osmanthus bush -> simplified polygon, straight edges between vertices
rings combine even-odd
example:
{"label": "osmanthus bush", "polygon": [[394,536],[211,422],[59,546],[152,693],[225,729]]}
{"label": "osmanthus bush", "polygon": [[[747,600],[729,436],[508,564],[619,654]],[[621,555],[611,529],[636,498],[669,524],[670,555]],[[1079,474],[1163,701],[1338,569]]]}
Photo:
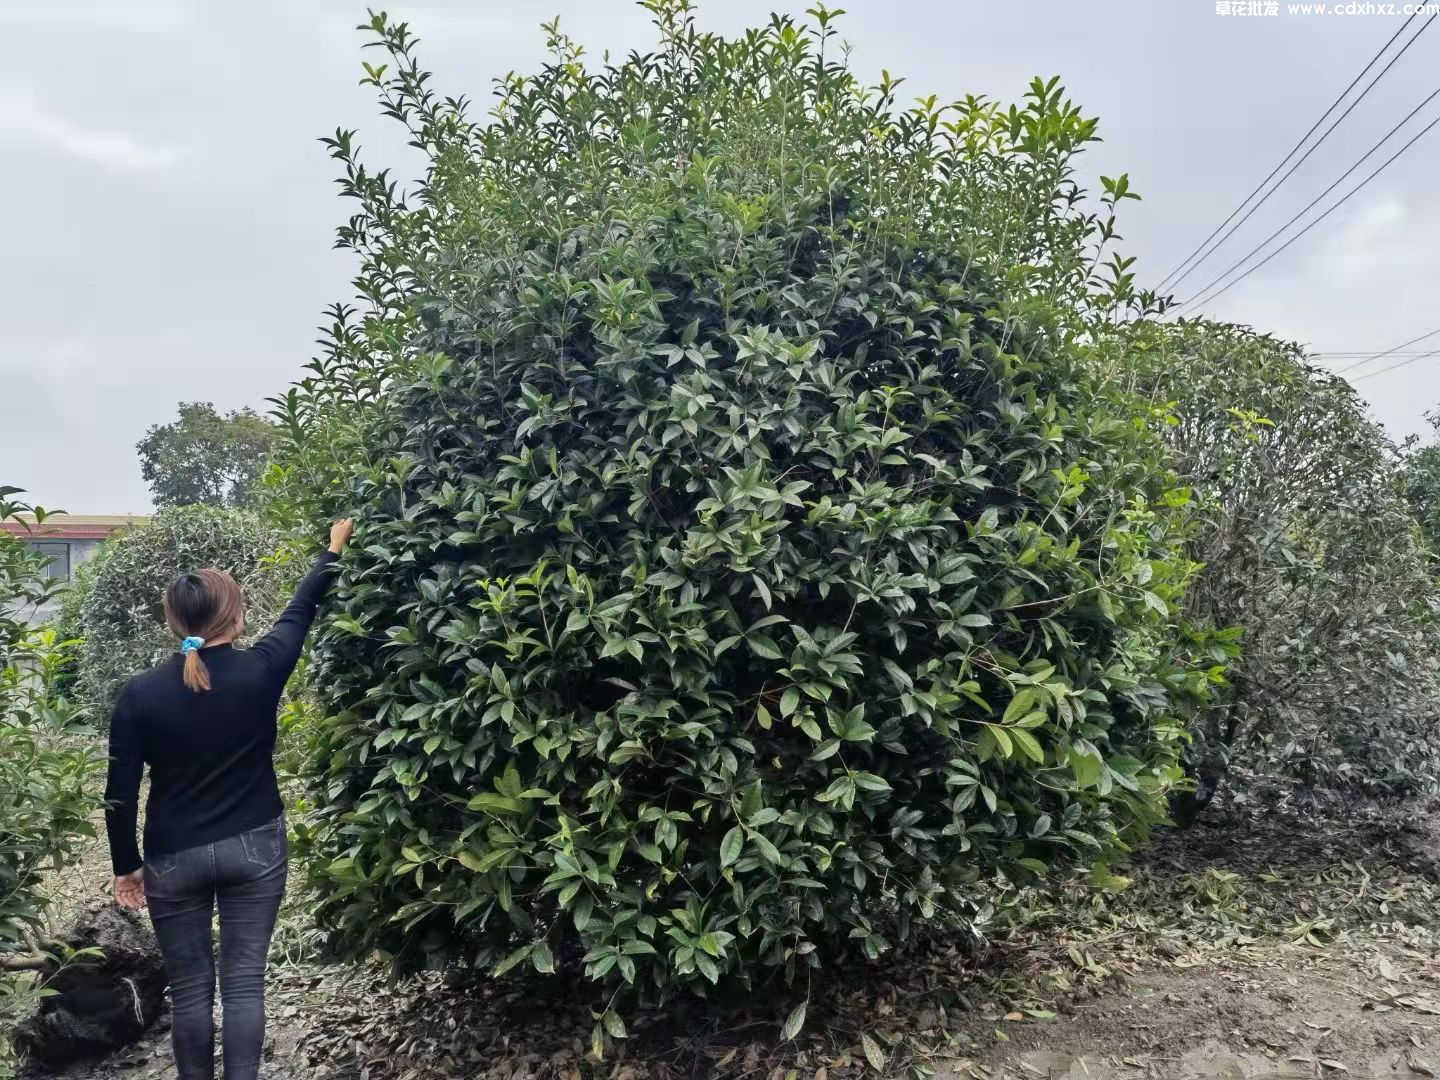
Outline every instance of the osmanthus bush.
{"label": "osmanthus bush", "polygon": [[328,712],[318,724],[310,841],[320,917],[344,949],[384,951],[402,965],[451,961],[548,971],[572,956],[590,978],[632,985],[643,994],[804,972],[848,944],[876,955],[921,919],[981,928],[996,887],[1062,868],[1096,866],[1146,833],[1179,777],[1180,712],[1212,676],[1173,653],[1173,603],[1190,570],[1171,535],[1181,503],[1142,424],[1090,383],[1070,333],[1106,223],[1077,213],[1069,166],[1095,130],[1046,83],[1011,110],[983,101],[898,108],[895,79],[865,89],[841,63],[827,12],[810,32],[783,18],[732,41],[697,31],[682,3],[655,3],[661,49],[593,72],[557,32],[555,61],[536,76],[503,79],[490,124],[432,96],[406,28],[374,22],[390,61],[370,78],[431,160],[420,194],[409,201],[355,163],[348,133],[331,141],[362,207],[341,238],[362,253],[370,316],[336,324],[331,350],[278,406],[291,440],[271,481],[293,504],[362,516],[315,650],[314,685]]}
{"label": "osmanthus bush", "polygon": [[[1346,379],[1308,361],[1300,347],[1236,326],[1193,319],[1169,323],[1137,322],[1115,335],[1100,352],[1114,355],[1113,379],[1165,408],[1162,431],[1178,474],[1193,488],[1198,512],[1188,549],[1203,567],[1184,597],[1185,619],[1197,630],[1242,646],[1222,687],[1191,726],[1196,766],[1212,784],[1232,762],[1290,773],[1315,786],[1397,794],[1433,791],[1440,780],[1440,589],[1405,487],[1407,478],[1396,450]],[[1414,498],[1417,474],[1411,469],[1409,492]]]}

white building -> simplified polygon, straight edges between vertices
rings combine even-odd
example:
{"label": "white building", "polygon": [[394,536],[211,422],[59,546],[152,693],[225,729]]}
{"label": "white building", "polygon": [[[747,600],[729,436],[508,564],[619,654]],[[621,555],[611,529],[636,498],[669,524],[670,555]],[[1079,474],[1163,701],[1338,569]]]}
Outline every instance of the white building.
{"label": "white building", "polygon": [[[109,536],[127,527],[145,522],[146,517],[123,515],[89,515],[53,514],[36,524],[32,516],[22,515],[20,521],[8,520],[0,523],[0,530],[17,537],[27,546],[46,554],[49,558],[45,572],[47,577],[69,581],[79,565],[90,559]],[[53,600],[34,612],[31,622],[45,622],[56,614],[57,602]]]}

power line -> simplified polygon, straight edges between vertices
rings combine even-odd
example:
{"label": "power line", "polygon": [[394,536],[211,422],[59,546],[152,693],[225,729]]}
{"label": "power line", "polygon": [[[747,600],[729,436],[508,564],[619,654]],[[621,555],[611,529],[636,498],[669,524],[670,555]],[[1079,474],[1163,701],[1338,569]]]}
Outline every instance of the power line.
{"label": "power line", "polygon": [[1360,158],[1356,161],[1339,177],[1291,218],[1196,293],[1202,295],[1254,256],[1277,237],[1281,235],[1335,189],[1426,106],[1440,94],[1440,89],[1436,89],[1394,126]]}
{"label": "power line", "polygon": [[1266,193],[1187,270],[1172,282],[1171,288],[1176,287],[1195,270],[1245,223],[1311,155],[1379,82],[1405,53],[1440,15],[1431,16],[1363,90],[1360,94],[1305,153],[1301,158],[1294,163]]}
{"label": "power line", "polygon": [[[1440,329],[1436,329],[1386,350],[1367,356],[1363,359],[1338,370],[1336,374],[1341,374],[1355,369],[1373,360],[1379,359],[1387,355],[1398,354],[1409,346],[1440,334]],[[1419,359],[1434,353],[1423,353]]]}
{"label": "power line", "polygon": [[1170,271],[1156,289],[1163,290],[1172,279],[1225,228],[1292,158],[1388,50],[1417,16],[1418,12],[1409,17],[1319,118],[1287,154],[1257,186],[1180,264]]}
{"label": "power line", "polygon": [[1212,301],[1278,256],[1371,182],[1376,177],[1440,122],[1439,116],[1428,124],[1374,171],[1288,241],[1261,261],[1211,294],[1196,297],[1184,303],[1191,305]]}
{"label": "power line", "polygon": [[1407,366],[1427,357],[1440,356],[1440,348],[1431,352],[1405,360],[1377,371],[1367,373],[1356,377],[1351,382],[1363,381],[1365,379],[1380,376]]}

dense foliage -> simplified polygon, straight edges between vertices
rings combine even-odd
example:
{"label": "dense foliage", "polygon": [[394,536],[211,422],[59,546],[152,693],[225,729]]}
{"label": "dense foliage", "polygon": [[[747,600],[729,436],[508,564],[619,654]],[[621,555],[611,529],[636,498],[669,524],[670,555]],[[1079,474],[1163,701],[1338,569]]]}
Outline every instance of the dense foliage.
{"label": "dense foliage", "polygon": [[[83,736],[82,716],[55,691],[56,678],[71,659],[51,632],[29,628],[27,619],[36,605],[46,600],[56,585],[42,574],[45,559],[8,534],[0,532],[0,1076],[10,1068],[8,1036],[16,1021],[33,1006],[36,990],[27,971],[38,967],[47,941],[43,877],[71,860],[85,838],[94,835],[88,819],[97,805],[89,781],[102,760]],[[16,501],[17,489],[0,487],[0,521],[13,520],[32,508]]]}
{"label": "dense foliage", "polygon": [[1186,596],[1186,615],[1192,623],[1242,647],[1227,682],[1194,725],[1198,763],[1211,777],[1222,775],[1233,756],[1249,764],[1284,768],[1315,784],[1398,792],[1431,788],[1440,776],[1439,594],[1405,494],[1395,450],[1346,381],[1307,361],[1299,348],[1239,327],[1186,320],[1172,325],[1137,324],[1121,336],[1117,372],[1167,411],[1163,429],[1181,476],[1194,488],[1201,515],[1190,556],[1205,568]]}
{"label": "dense foliage", "polygon": [[279,536],[250,512],[197,505],[163,510],[145,524],[127,530],[106,542],[84,577],[76,581],[77,594],[61,612],[79,608],[79,637],[83,639],[77,694],[101,719],[106,718],[127,678],[173,654],[177,643],[163,620],[162,597],[165,587],[181,572],[211,566],[230,572],[245,592],[248,637],[266,630],[283,605],[289,570],[277,559],[282,545]]}
{"label": "dense foliage", "polygon": [[[1406,456],[1404,466],[1405,493],[1432,556],[1440,557],[1440,445],[1432,444],[1413,449]],[[1432,415],[1430,419],[1433,425],[1438,418]]]}
{"label": "dense foliage", "polygon": [[277,434],[270,422],[247,407],[221,416],[209,402],[180,403],[178,419],[170,424],[152,426],[137,445],[143,479],[149,484],[156,507],[172,507],[199,504],[236,507],[253,505]]}
{"label": "dense foliage", "polygon": [[331,350],[279,405],[292,441],[271,480],[307,513],[364,509],[312,671],[328,714],[320,723],[313,843],[322,917],[344,948],[385,950],[403,964],[450,959],[547,971],[575,944],[589,976],[664,990],[817,965],[846,939],[874,955],[917,919],[983,924],[991,885],[1103,859],[1143,835],[1179,777],[1177,699],[1201,693],[1209,676],[1172,658],[1172,604],[1189,569],[1167,534],[1178,504],[1144,425],[1112,421],[1071,341],[1077,292],[1131,302],[1124,263],[1100,286],[1091,277],[1126,183],[1110,180],[1101,216],[1082,214],[1070,168],[1095,130],[1047,83],[1012,110],[981,100],[898,108],[895,79],[863,89],[840,61],[825,12],[812,32],[781,18],[732,42],[695,30],[682,3],[656,3],[661,51],[593,72],[555,31],[555,61],[536,77],[503,79],[489,126],[431,94],[405,27],[373,23],[391,65],[368,68],[388,112],[406,124],[431,164],[413,203],[357,164],[348,132],[331,141],[362,209],[340,233],[364,258],[362,285],[376,311],[361,322],[337,317]]}

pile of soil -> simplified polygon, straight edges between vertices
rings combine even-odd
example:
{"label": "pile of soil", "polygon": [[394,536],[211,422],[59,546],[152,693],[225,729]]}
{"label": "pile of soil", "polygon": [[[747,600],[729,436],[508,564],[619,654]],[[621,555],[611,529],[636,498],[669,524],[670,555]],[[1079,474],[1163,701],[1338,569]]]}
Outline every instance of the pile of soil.
{"label": "pile of soil", "polygon": [[163,1011],[166,977],[154,935],[138,915],[108,903],[91,906],[62,941],[74,959],[42,969],[39,976],[53,995],[43,999],[38,1013],[22,1024],[15,1035],[16,1045],[25,1057],[30,1075],[35,1075],[124,1048],[141,1038]]}

